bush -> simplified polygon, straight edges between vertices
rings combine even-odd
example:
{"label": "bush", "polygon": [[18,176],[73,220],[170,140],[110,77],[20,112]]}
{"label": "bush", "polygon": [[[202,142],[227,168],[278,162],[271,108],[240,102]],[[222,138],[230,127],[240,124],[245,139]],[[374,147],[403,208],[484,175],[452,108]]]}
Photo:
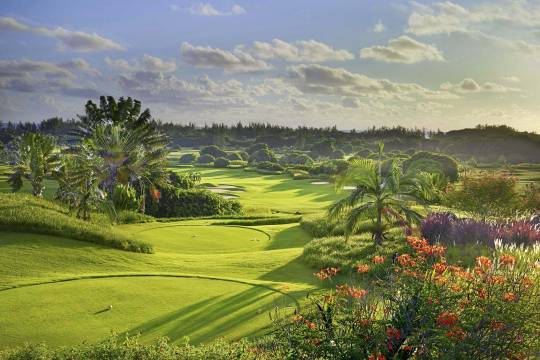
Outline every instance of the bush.
{"label": "bush", "polygon": [[195,188],[201,181],[201,177],[200,173],[196,172],[177,173],[170,170],[169,174],[169,178],[170,184],[174,187],[187,190]]}
{"label": "bush", "polygon": [[321,174],[332,175],[336,175],[346,170],[349,166],[349,162],[345,160],[331,160],[319,164],[314,166],[310,169],[310,173],[317,175]]}
{"label": "bush", "polygon": [[210,164],[214,162],[215,161],[215,157],[211,155],[207,154],[205,155],[201,155],[197,161],[200,164]]}
{"label": "bush", "polygon": [[449,156],[442,154],[420,151],[413,155],[403,163],[403,168],[405,172],[423,172],[440,173],[445,176],[451,181],[456,181],[458,178],[458,165],[455,159]]}
{"label": "bush", "polygon": [[431,213],[421,222],[421,234],[432,244],[438,242],[455,245],[470,244],[480,244],[494,248],[498,240],[504,245],[508,245],[513,244],[517,245],[532,246],[540,242],[540,224],[535,223],[534,218],[528,220],[518,219],[513,221],[499,222],[464,218],[460,219],[449,213]]}
{"label": "bush", "polygon": [[214,162],[214,167],[219,168],[225,168],[229,166],[230,162],[228,159],[221,157],[220,158],[216,158]]}
{"label": "bush", "polygon": [[332,222],[328,220],[328,216],[319,214],[317,215],[308,215],[303,217],[300,223],[301,227],[314,238],[318,238],[332,236],[344,235],[345,232],[342,223],[338,223]]}
{"label": "bush", "polygon": [[117,222],[120,224],[127,224],[142,223],[151,222],[155,221],[155,218],[151,216],[144,214],[139,213],[141,212],[127,211],[122,211],[118,213],[117,218]]}
{"label": "bush", "polygon": [[333,159],[343,159],[345,155],[344,151],[340,149],[337,149],[331,153],[330,157]]}
{"label": "bush", "polygon": [[247,166],[247,162],[242,160],[234,160],[229,162],[229,167],[234,168],[242,168],[246,166]]}
{"label": "bush", "polygon": [[211,145],[206,147],[205,147],[200,150],[200,154],[201,156],[206,155],[210,155],[214,157],[214,158],[223,157],[227,157],[227,153],[216,145]]}
{"label": "bush", "polygon": [[207,190],[183,190],[170,187],[161,189],[161,196],[158,202],[154,202],[147,207],[147,211],[150,215],[161,218],[176,217],[196,217],[218,215],[229,215],[238,214],[243,211],[239,202],[235,200],[229,200],[219,195]]}
{"label": "bush", "polygon": [[259,162],[256,167],[257,167],[257,169],[273,171],[280,171],[278,172],[284,171],[284,167],[277,163],[268,161],[262,161],[264,162]]}
{"label": "bush", "polygon": [[227,154],[227,159],[231,161],[239,161],[243,160],[243,159],[239,152],[231,152]]}
{"label": "bush", "polygon": [[314,157],[331,157],[333,153],[334,153],[336,149],[334,143],[334,142],[335,141],[326,139],[316,143],[312,145],[311,150],[312,153]]}
{"label": "bush", "polygon": [[280,158],[279,162],[284,165],[299,165],[310,166],[313,164],[313,160],[311,157],[304,153],[298,152],[292,152],[284,155],[284,156]]}
{"label": "bush", "polygon": [[247,153],[252,154],[260,150],[269,150],[269,148],[267,144],[263,143],[257,143],[252,145],[247,149]]}
{"label": "bush", "polygon": [[485,175],[481,177],[465,177],[460,187],[454,185],[449,187],[447,191],[446,198],[447,205],[459,209],[479,214],[483,216],[511,215],[519,206],[519,194],[516,188],[516,184],[515,179],[502,175]]}
{"label": "bush", "polygon": [[114,188],[112,195],[112,200],[114,207],[117,211],[130,210],[138,210],[140,207],[140,202],[137,196],[137,192],[132,186],[128,185],[117,184]]}
{"label": "bush", "polygon": [[[407,247],[395,257],[377,255],[356,263],[357,276],[353,275],[347,284],[338,284],[333,290],[311,297],[311,305],[305,306],[300,313],[282,318],[276,336],[279,349],[287,349],[290,359],[414,359],[418,360],[439,359],[526,359],[537,357],[540,347],[540,323],[537,319],[540,297],[537,285],[540,280],[540,271],[534,262],[539,250],[517,253],[510,249],[500,249],[494,258],[477,257],[475,268],[470,270],[447,262],[444,246],[430,245],[425,240],[409,237]],[[315,276],[331,285],[332,279],[342,269],[334,268],[322,268]],[[373,271],[385,271],[386,281],[367,282]]]}
{"label": "bush", "polygon": [[253,163],[254,162],[277,162],[277,159],[273,151],[272,151],[268,149],[260,149],[255,152],[250,156],[249,161],[249,162]]}
{"label": "bush", "polygon": [[182,164],[192,164],[197,161],[198,157],[199,159],[199,154],[195,153],[186,153],[188,154],[183,154],[179,159],[179,163]]}
{"label": "bush", "polygon": [[94,243],[132,252],[153,253],[152,246],[147,243],[129,238],[125,235],[114,230],[112,226],[103,222],[95,223],[77,219],[69,215],[64,208],[50,201],[23,194],[0,194],[0,231],[24,232],[51,235]]}

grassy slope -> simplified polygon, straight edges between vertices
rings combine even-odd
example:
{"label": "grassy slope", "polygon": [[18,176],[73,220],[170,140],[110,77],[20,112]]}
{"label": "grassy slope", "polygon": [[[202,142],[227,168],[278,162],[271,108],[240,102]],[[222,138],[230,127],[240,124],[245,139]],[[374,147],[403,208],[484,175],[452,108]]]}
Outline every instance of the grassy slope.
{"label": "grassy slope", "polygon": [[[124,252],[92,244],[52,236],[16,233],[0,233],[0,288],[22,287],[0,291],[0,313],[9,315],[0,318],[0,328],[8,330],[0,340],[0,346],[16,345],[28,341],[46,341],[54,345],[71,344],[84,340],[96,341],[106,336],[110,330],[135,332],[142,331],[144,340],[160,335],[170,336],[173,341],[180,341],[183,336],[190,335],[195,342],[204,341],[220,336],[231,338],[257,334],[263,326],[268,324],[268,311],[275,305],[293,305],[292,298],[270,289],[282,291],[297,296],[315,284],[311,270],[297,260],[309,238],[296,224],[259,226],[254,228],[201,226],[205,221],[185,221],[180,223],[170,223],[163,227],[156,223],[121,226],[120,230],[130,234],[144,234],[145,238],[155,246],[156,253],[151,255]],[[234,281],[160,277],[112,277],[55,283],[49,283],[61,279],[132,274],[133,275],[180,275],[208,277]],[[41,282],[49,284],[23,287],[28,284]],[[112,310],[100,312],[110,304],[114,305]],[[69,334],[61,336],[62,329],[70,329]],[[200,248],[199,240],[206,245]]]}

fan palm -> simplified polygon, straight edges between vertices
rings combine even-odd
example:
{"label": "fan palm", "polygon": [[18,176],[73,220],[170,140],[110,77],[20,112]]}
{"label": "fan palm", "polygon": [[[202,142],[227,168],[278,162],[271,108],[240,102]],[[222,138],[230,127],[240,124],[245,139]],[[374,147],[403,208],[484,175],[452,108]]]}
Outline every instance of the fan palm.
{"label": "fan palm", "polygon": [[334,221],[345,217],[345,234],[347,238],[352,234],[362,231],[362,224],[366,218],[370,219],[372,224],[369,230],[372,234],[375,244],[380,245],[386,237],[390,226],[397,223],[402,226],[408,226],[412,223],[418,223],[422,216],[410,206],[414,202],[424,204],[431,198],[431,192],[429,184],[413,174],[404,175],[400,167],[394,161],[384,174],[382,170],[383,144],[379,144],[379,160],[363,159],[358,159],[351,161],[349,168],[342,174],[337,177],[336,186],[340,190],[346,185],[355,185],[355,189],[346,197],[331,205],[328,211],[330,219]]}
{"label": "fan palm", "polygon": [[28,179],[31,183],[33,196],[42,197],[44,188],[44,180],[47,175],[51,174],[58,161],[58,157],[55,153],[55,141],[54,137],[37,133],[25,133],[18,141],[18,159],[14,172],[8,179],[14,193],[22,188],[24,179]]}

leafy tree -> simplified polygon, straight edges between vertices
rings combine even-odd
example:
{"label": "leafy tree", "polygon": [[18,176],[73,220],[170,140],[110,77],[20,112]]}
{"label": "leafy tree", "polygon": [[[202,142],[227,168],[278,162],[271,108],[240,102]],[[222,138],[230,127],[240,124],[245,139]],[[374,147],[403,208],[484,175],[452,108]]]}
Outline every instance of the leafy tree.
{"label": "leafy tree", "polygon": [[204,154],[206,155],[202,155],[198,158],[197,162],[201,164],[209,164],[214,162],[215,161],[215,157],[209,154]]}
{"label": "leafy tree", "polygon": [[205,147],[200,151],[200,155],[210,155],[214,157],[215,158],[222,157],[226,157],[227,153],[219,147],[215,145]]}
{"label": "leafy tree", "polygon": [[275,162],[278,160],[277,159],[273,151],[268,149],[260,149],[255,152],[250,156],[249,161],[252,162]]}
{"label": "leafy tree", "polygon": [[199,156],[197,153],[186,153],[188,154],[184,154],[180,157],[179,162],[181,164],[191,164],[195,162],[196,162]]}
{"label": "leafy tree", "polygon": [[409,206],[411,202],[425,203],[429,197],[430,189],[422,180],[412,175],[404,175],[400,167],[394,164],[386,176],[382,173],[383,146],[382,142],[379,146],[379,159],[375,161],[370,159],[356,159],[351,162],[349,168],[342,174],[337,177],[336,187],[341,190],[345,185],[355,185],[356,187],[348,196],[331,205],[328,212],[330,220],[334,221],[345,215],[345,237],[366,229],[361,229],[362,222],[367,218],[371,220],[372,225],[369,229],[376,245],[381,245],[386,236],[390,226],[397,223],[402,226],[408,226],[412,223],[418,223],[421,219],[421,215]]}
{"label": "leafy tree", "polygon": [[230,160],[226,159],[228,158],[218,157],[220,158],[216,158],[214,162],[214,167],[219,168],[225,168],[230,165]]}
{"label": "leafy tree", "polygon": [[37,133],[26,133],[18,142],[18,159],[14,173],[10,176],[8,180],[14,192],[19,191],[23,185],[23,179],[27,179],[31,182],[33,195],[39,197],[43,197],[44,184],[44,180],[47,175],[51,174],[53,170],[58,163],[58,157],[55,153],[55,141],[54,137]]}

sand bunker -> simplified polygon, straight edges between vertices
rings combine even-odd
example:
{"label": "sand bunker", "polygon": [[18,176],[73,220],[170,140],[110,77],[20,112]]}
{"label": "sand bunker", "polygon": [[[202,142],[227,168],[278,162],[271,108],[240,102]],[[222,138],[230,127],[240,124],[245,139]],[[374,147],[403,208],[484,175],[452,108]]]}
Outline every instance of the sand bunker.
{"label": "sand bunker", "polygon": [[311,182],[312,185],[325,185],[330,183],[326,181],[317,181],[315,182]]}

